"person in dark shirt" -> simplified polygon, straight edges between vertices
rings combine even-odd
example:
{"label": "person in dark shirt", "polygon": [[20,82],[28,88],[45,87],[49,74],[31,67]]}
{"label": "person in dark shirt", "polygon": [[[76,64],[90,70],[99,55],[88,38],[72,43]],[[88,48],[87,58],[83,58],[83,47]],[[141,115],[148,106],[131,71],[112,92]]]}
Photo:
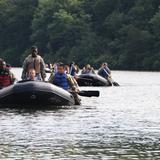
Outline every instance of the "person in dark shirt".
{"label": "person in dark shirt", "polygon": [[99,67],[98,74],[99,75],[105,78],[106,79],[110,78],[111,76],[111,72],[109,68],[107,63],[105,62],[104,64],[103,62],[100,69]]}

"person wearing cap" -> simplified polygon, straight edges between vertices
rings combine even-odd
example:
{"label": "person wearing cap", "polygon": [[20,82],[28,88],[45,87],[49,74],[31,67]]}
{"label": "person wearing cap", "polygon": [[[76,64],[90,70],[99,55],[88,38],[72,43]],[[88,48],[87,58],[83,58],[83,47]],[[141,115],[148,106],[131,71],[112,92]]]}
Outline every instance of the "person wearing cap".
{"label": "person wearing cap", "polygon": [[36,73],[36,76],[38,80],[42,80],[45,81],[46,75],[45,68],[45,64],[43,58],[39,55],[38,54],[38,48],[36,46],[32,46],[31,48],[31,52],[29,56],[27,57],[26,58],[23,63],[23,67],[22,76],[21,75],[22,80],[26,80],[27,79],[29,75],[29,71],[30,69],[34,69]]}
{"label": "person wearing cap", "polygon": [[64,64],[60,62],[61,63],[57,63],[57,71],[54,75],[54,73],[52,73],[49,79],[49,82],[62,88],[65,90],[66,90],[72,93],[75,99],[75,104],[79,105],[80,104],[80,100],[77,94],[78,91],[79,93],[79,90],[78,85],[76,81],[71,75],[66,73],[65,66]]}
{"label": "person wearing cap", "polygon": [[10,70],[11,69],[6,66],[6,62],[2,59],[0,57],[0,89],[11,85],[15,82],[16,79],[14,75]]}
{"label": "person wearing cap", "polygon": [[111,72],[109,68],[107,63],[105,62],[104,64],[103,62],[100,69],[99,67],[98,74],[99,75],[105,78],[105,79],[109,79],[107,78],[111,77]]}

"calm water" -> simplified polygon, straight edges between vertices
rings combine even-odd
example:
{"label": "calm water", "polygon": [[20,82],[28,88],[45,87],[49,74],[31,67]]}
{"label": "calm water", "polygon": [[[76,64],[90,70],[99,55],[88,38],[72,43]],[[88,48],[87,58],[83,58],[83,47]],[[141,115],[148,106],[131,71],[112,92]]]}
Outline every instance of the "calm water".
{"label": "calm water", "polygon": [[[156,72],[124,72],[114,71],[113,74],[114,79],[121,84],[121,87],[94,87],[82,88],[85,89],[90,89],[99,90],[102,95],[98,98],[86,98],[82,97],[82,101],[83,105],[78,107],[73,106],[69,109],[38,111],[30,111],[18,110],[0,109],[0,159],[5,159],[9,160],[16,159],[16,160],[21,159],[48,160],[52,159],[75,160],[80,160],[84,159],[89,160],[135,160],[139,159],[144,160],[153,160],[160,159],[160,115],[160,73]],[[18,76],[21,71],[20,69],[13,69],[14,73]]]}

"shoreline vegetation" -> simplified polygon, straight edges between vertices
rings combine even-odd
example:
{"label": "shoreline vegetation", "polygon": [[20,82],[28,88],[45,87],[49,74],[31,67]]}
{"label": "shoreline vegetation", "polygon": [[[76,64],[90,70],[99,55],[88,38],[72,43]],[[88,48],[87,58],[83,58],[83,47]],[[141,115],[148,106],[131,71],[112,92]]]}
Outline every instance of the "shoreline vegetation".
{"label": "shoreline vegetation", "polygon": [[53,63],[59,61],[66,63],[69,63],[73,61],[81,68],[86,64],[91,64],[95,69],[99,68],[102,62],[107,62],[112,70],[137,71],[160,71],[160,1],[158,0],[107,0],[13,0],[0,0],[0,57],[13,66],[21,66],[25,58],[29,53],[29,49],[32,45],[36,45],[39,48],[40,54],[44,59],[46,63]]}
{"label": "shoreline vegetation", "polygon": [[[160,71],[158,70],[124,70],[112,69],[111,72],[149,72],[154,73],[155,71],[155,73]],[[22,66],[11,66],[11,68],[21,68],[22,70]],[[94,69],[97,75],[97,73],[99,68],[94,68]],[[80,74],[83,68],[80,68],[79,73]],[[50,73],[49,71],[48,73]]]}

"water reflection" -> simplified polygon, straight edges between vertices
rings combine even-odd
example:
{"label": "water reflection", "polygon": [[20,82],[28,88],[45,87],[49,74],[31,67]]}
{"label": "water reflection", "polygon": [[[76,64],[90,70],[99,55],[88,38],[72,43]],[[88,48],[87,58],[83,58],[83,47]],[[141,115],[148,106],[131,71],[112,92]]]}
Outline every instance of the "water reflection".
{"label": "water reflection", "polygon": [[[84,88],[87,89],[98,89],[102,92],[100,98],[88,98],[82,97],[82,101],[83,105],[78,107],[72,107],[69,109],[59,109],[55,110],[49,109],[45,110],[7,109],[0,109],[0,159],[70,159],[80,159],[125,160],[143,160],[160,159],[160,146],[159,142],[160,138],[160,119],[159,115],[160,109],[160,96],[159,89],[160,91],[159,73],[155,73],[123,72],[114,72],[115,78],[121,85],[121,87],[116,87]],[[143,80],[141,77],[143,74]]]}

